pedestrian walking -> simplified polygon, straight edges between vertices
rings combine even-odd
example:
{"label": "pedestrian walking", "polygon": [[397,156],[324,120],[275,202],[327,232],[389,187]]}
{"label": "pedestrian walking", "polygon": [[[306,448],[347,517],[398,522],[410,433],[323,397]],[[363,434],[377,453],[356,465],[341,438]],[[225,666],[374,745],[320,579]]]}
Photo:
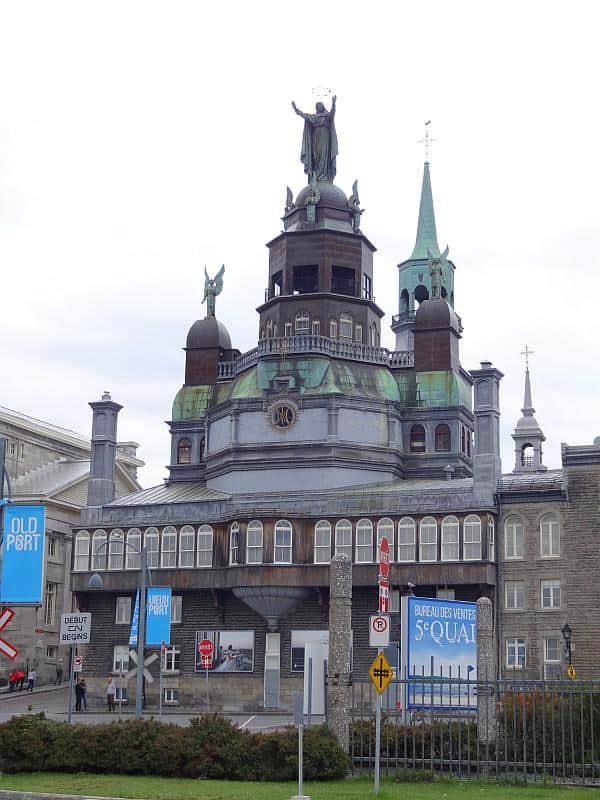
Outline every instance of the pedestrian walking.
{"label": "pedestrian walking", "polygon": [[55,685],[61,685],[63,677],[63,662],[62,658],[58,660],[56,668],[56,678]]}
{"label": "pedestrian walking", "polygon": [[114,680],[111,676],[108,681],[106,689],[108,711],[114,711],[115,709],[116,684]]}
{"label": "pedestrian walking", "polygon": [[26,672],[22,669],[18,669],[13,674],[15,677],[15,688],[17,688],[17,684],[20,692],[23,689],[26,676]]}
{"label": "pedestrian walking", "polygon": [[84,687],[82,687],[82,681],[78,679],[75,686],[75,699],[76,697],[75,710],[77,712],[81,712],[82,708],[82,703],[84,692]]}
{"label": "pedestrian walking", "polygon": [[9,674],[8,681],[8,691],[9,693],[14,691],[16,687],[17,683],[19,679],[19,670],[14,670]]}
{"label": "pedestrian walking", "polygon": [[35,669],[31,668],[27,676],[28,680],[28,684],[27,691],[32,694],[37,675]]}
{"label": "pedestrian walking", "polygon": [[84,711],[88,711],[87,696],[87,687],[85,679],[81,678],[80,684],[82,689],[82,697],[81,699]]}

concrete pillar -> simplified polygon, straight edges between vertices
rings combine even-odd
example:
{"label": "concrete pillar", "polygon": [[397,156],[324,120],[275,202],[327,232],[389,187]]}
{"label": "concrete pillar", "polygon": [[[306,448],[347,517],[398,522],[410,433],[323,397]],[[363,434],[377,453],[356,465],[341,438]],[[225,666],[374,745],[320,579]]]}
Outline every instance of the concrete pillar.
{"label": "concrete pillar", "polygon": [[496,736],[497,727],[496,720],[495,686],[496,676],[496,645],[494,631],[493,605],[489,598],[483,597],[477,600],[476,607],[477,637],[477,678],[478,682],[477,701],[477,720],[478,738],[482,741],[492,741]]}
{"label": "concrete pillar", "polygon": [[327,684],[327,721],[330,729],[344,750],[349,753],[349,734],[351,690],[351,622],[352,580],[352,562],[346,554],[338,554],[331,560],[330,571],[329,650]]}
{"label": "concrete pillar", "polygon": [[122,406],[112,401],[110,394],[105,391],[101,401],[88,403],[93,411],[91,447],[91,455],[90,478],[88,486],[88,506],[100,506],[113,500],[115,495],[115,470],[117,446],[117,418]]}

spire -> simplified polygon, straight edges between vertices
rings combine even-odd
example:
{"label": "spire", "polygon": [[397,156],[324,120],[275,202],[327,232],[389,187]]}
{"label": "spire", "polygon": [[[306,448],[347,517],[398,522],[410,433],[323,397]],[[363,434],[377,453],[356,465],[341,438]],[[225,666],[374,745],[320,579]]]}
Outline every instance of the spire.
{"label": "spire", "polygon": [[523,415],[527,417],[531,417],[535,414],[535,409],[532,405],[532,396],[531,391],[530,376],[528,367],[527,366],[525,376],[525,381],[524,400],[523,407],[521,410]]}
{"label": "spire", "polygon": [[525,382],[522,416],[517,423],[512,437],[515,443],[515,464],[514,473],[533,472],[541,472],[547,470],[542,461],[543,454],[542,447],[545,437],[534,415],[536,410],[533,408],[530,376],[528,362],[529,355],[533,352],[527,346],[523,354],[526,359]]}
{"label": "spire", "polygon": [[428,259],[428,251],[434,256],[440,255],[439,247],[437,241],[437,236],[433,203],[430,174],[429,169],[429,162],[425,161],[424,167],[418,223],[417,236],[415,246],[410,259]]}

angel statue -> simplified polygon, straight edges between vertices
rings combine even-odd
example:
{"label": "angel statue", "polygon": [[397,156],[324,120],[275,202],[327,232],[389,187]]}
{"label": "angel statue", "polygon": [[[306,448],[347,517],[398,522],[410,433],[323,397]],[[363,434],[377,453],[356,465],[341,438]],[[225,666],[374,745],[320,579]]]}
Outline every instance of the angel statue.
{"label": "angel statue", "polygon": [[209,278],[207,271],[205,266],[205,282],[203,302],[207,301],[207,317],[215,317],[215,297],[220,294],[223,288],[223,276],[225,269],[223,264],[221,268],[213,279]]}

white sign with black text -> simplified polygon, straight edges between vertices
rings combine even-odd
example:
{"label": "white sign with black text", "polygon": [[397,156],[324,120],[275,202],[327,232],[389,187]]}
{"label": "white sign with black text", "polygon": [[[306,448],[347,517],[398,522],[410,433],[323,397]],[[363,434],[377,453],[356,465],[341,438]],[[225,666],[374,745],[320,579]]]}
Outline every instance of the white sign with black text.
{"label": "white sign with black text", "polygon": [[60,645],[69,645],[86,644],[90,642],[91,620],[91,613],[86,613],[75,612],[61,615],[61,621],[59,641]]}
{"label": "white sign with black text", "polygon": [[386,614],[370,615],[369,630],[369,646],[381,648],[389,646],[390,640],[390,616]]}

